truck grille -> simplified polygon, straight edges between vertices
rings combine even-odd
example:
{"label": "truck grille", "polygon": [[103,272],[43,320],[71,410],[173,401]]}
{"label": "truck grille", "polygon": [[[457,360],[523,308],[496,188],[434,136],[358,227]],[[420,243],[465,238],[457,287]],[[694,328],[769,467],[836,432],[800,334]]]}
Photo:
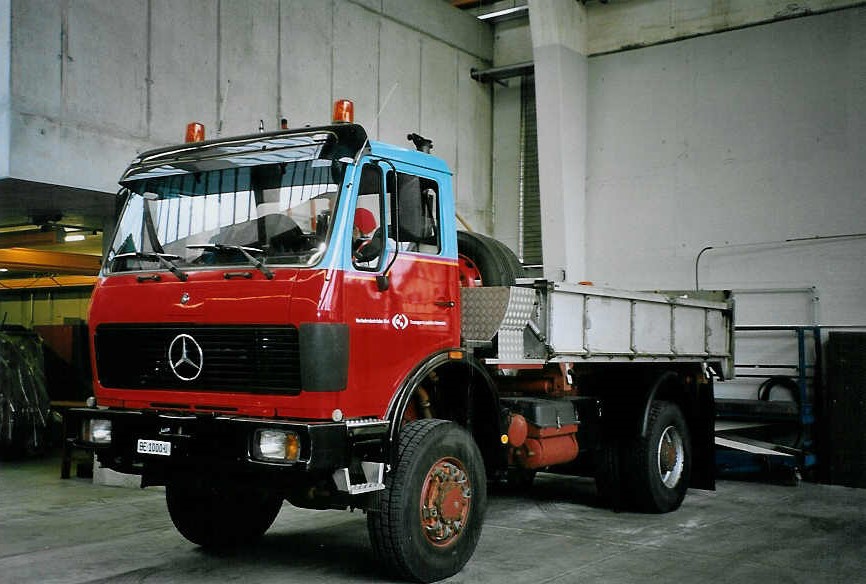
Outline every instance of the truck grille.
{"label": "truck grille", "polygon": [[[291,326],[200,326],[166,325],[99,325],[95,335],[96,364],[100,383],[105,387],[124,389],[172,389],[181,390],[295,394],[300,392],[300,366],[298,330]],[[169,348],[176,339],[175,344],[169,359]],[[181,363],[185,349],[187,359]]]}

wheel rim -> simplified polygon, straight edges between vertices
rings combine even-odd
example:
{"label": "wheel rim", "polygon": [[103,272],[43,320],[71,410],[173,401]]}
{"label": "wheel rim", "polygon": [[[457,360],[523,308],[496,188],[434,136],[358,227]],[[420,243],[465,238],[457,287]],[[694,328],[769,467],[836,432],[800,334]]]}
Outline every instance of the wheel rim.
{"label": "wheel rim", "polygon": [[458,254],[458,266],[460,283],[462,287],[478,287],[483,285],[483,282],[480,270],[472,260],[463,254]]}
{"label": "wheel rim", "polygon": [[458,460],[450,457],[438,460],[429,470],[422,485],[420,508],[422,531],[429,542],[438,547],[447,547],[456,541],[461,535],[471,508],[471,484],[462,463]]}
{"label": "wheel rim", "polygon": [[668,488],[674,488],[678,483],[682,476],[684,465],[685,454],[682,437],[675,426],[668,426],[663,432],[659,441],[658,448],[657,457],[659,476],[663,484]]}

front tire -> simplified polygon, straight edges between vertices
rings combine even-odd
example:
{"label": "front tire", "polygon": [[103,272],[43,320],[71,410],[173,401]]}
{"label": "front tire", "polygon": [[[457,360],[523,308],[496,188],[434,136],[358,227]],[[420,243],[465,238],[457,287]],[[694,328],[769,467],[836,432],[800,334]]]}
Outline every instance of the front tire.
{"label": "front tire", "polygon": [[649,414],[647,430],[645,436],[637,436],[627,450],[629,459],[624,470],[627,474],[627,483],[630,489],[631,501],[638,510],[653,513],[663,513],[676,510],[681,504],[687,492],[691,471],[691,443],[688,428],[681,410],[675,403],[662,401],[652,402]]}
{"label": "front tire", "polygon": [[195,484],[184,482],[170,482],[166,487],[166,500],[169,513],[176,528],[188,540],[205,548],[216,549],[233,548],[253,542],[262,536],[274,521],[282,505],[282,497],[258,490],[216,483]]}
{"label": "front tire", "polygon": [[401,431],[396,464],[387,477],[377,505],[368,512],[368,528],[375,553],[398,577],[424,582],[433,582],[453,575],[460,571],[473,554],[480,536],[486,505],[486,477],[482,457],[471,435],[459,426],[446,420],[422,419],[408,423]]}

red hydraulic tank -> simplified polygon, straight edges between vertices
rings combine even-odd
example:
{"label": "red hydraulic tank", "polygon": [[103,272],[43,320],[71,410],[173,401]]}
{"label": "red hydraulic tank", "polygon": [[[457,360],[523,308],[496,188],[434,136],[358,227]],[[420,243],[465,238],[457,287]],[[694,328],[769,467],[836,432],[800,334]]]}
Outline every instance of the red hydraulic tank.
{"label": "red hydraulic tank", "polygon": [[560,428],[540,428],[530,424],[528,430],[528,436],[522,446],[513,450],[513,458],[516,463],[524,468],[535,469],[566,463],[572,461],[578,456],[579,448],[576,436],[577,428],[576,424],[564,426]]}

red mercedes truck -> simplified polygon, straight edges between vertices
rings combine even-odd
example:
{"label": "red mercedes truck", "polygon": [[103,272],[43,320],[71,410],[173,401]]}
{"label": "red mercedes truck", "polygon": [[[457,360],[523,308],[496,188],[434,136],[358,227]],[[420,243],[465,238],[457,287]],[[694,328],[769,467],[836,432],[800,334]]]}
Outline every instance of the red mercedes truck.
{"label": "red mercedes truck", "polygon": [[141,476],[141,486],[165,485],[168,512],[181,535],[199,545],[216,549],[250,543],[267,531],[284,502],[309,509],[363,509],[376,556],[398,577],[431,582],[457,573],[471,557],[482,530],[488,483],[501,481],[527,487],[538,471],[595,476],[600,496],[619,508],[661,513],[678,509],[689,487],[713,489],[713,379],[732,372],[733,304],[725,293],[645,293],[526,278],[513,252],[494,239],[458,229],[449,166],[429,152],[429,142],[414,134],[415,149],[370,140],[364,129],[344,116],[349,103],[339,102],[335,124],[186,143],[141,154],[120,177],[122,208],[92,299],[89,316],[95,395],[88,407],[75,410],[73,442],[93,450],[103,467]]}

